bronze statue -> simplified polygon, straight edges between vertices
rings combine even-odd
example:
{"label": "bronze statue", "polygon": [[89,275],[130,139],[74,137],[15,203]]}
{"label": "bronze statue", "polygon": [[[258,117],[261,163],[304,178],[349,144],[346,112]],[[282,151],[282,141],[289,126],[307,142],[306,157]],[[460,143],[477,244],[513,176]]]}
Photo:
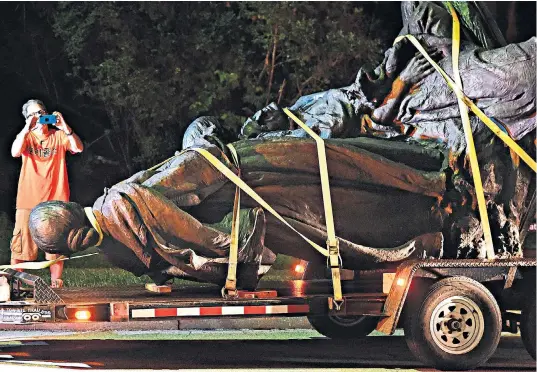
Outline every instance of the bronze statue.
{"label": "bronze statue", "polygon": [[[475,195],[464,154],[465,145],[456,98],[442,79],[407,45],[400,42],[386,52],[384,62],[373,71],[362,68],[352,86],[302,97],[290,109],[325,138],[336,232],[344,267],[352,269],[369,268],[398,263],[411,257],[458,258],[483,257],[481,228],[477,217]],[[223,284],[227,272],[231,219],[235,186],[190,146],[203,146],[238,174],[225,145],[231,139],[216,118],[200,118],[187,130],[183,151],[159,166],[139,173],[107,190],[91,208],[104,237],[99,248],[115,264],[138,275],[148,274],[157,282],[177,277]],[[241,178],[261,196],[294,227],[321,246],[326,242],[326,233],[315,142],[305,137],[303,130],[289,128],[289,121],[277,106],[273,104],[257,112],[243,127],[244,140],[232,143],[238,153]],[[535,152],[535,38],[523,43],[504,46],[494,44],[493,33],[478,29],[463,44],[460,67],[465,92],[533,156]],[[529,199],[534,190],[534,175],[474,116],[472,123],[490,215],[495,250],[499,257],[521,256],[519,233],[522,221],[530,208]],[[257,282],[260,264],[274,262],[274,254],[283,253],[321,264],[326,260],[294,232],[259,207],[255,201],[245,196],[242,200],[239,253],[238,287],[253,288]],[[51,253],[70,254],[99,243],[101,237],[79,205],[73,203],[49,202],[38,205],[32,212],[29,222],[32,236],[40,248]],[[402,33],[412,33],[428,47],[434,59],[450,74],[451,17],[446,9],[434,3],[406,3],[402,5],[405,23]]]}
{"label": "bronze statue", "polygon": [[[107,190],[93,205],[92,210],[104,235],[100,250],[115,264],[138,275],[148,274],[157,280],[168,275],[219,283],[225,279],[230,239],[231,215],[235,186],[196,151],[186,149],[155,169],[140,172]],[[410,257],[441,257],[442,242],[427,246],[421,242],[442,229],[449,203],[446,192],[446,176],[447,160],[445,153],[436,149],[378,139],[359,138],[327,141],[327,156],[331,177],[331,190],[336,228],[345,268],[370,268],[386,262],[399,262]],[[315,144],[313,140],[290,139],[244,140],[234,144],[240,160],[241,178],[261,196],[293,226],[321,246],[325,245],[326,235]],[[278,220],[263,212],[252,199],[243,195],[241,203],[243,223],[240,228],[239,262],[250,269],[250,276],[242,282],[256,282],[258,266],[264,259],[272,263],[274,253],[283,253],[315,262],[323,262],[324,257]],[[99,236],[79,205],[73,203],[50,202],[41,204],[33,210],[30,219],[30,230],[38,246],[45,251],[68,254],[83,250],[97,243]],[[236,168],[223,150],[213,146],[207,148],[237,173]],[[411,214],[406,206],[412,206]]]}

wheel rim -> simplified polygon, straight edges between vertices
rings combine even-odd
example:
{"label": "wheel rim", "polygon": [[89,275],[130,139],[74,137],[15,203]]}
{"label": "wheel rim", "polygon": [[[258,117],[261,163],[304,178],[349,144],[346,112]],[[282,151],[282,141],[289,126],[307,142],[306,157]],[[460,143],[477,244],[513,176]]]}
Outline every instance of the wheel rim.
{"label": "wheel rim", "polygon": [[455,296],[444,300],[435,307],[430,320],[430,331],[435,344],[444,351],[451,354],[464,354],[469,352],[477,346],[483,337],[484,329],[484,320],[483,313],[475,302],[465,297]]}
{"label": "wheel rim", "polygon": [[343,327],[352,327],[364,322],[365,316],[342,316],[328,315],[331,320],[331,321]]}

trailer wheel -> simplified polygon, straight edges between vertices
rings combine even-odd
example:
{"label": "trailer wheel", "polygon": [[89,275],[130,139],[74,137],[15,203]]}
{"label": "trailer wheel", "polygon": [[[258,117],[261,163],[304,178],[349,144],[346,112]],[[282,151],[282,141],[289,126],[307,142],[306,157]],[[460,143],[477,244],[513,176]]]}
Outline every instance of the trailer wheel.
{"label": "trailer wheel", "polygon": [[522,312],[520,324],[521,337],[524,345],[526,349],[533,359],[536,359],[536,298],[535,291],[528,296],[527,301],[524,305]]}
{"label": "trailer wheel", "polygon": [[407,313],[405,321],[405,337],[409,348],[417,359],[428,366],[444,370],[465,370],[474,369],[489,359],[497,347],[501,333],[501,313],[499,307],[491,293],[481,283],[466,277],[451,277],[440,281],[434,284],[421,300],[409,305],[410,309]]}
{"label": "trailer wheel", "polygon": [[[352,339],[363,338],[370,334],[375,329],[378,322],[378,318],[365,316],[344,316],[324,315],[320,316],[308,315],[307,317],[309,322],[314,329],[323,335],[332,339]],[[303,278],[304,280],[323,279],[329,279],[330,277],[326,270],[326,266],[322,265],[314,264],[310,262],[307,266]]]}
{"label": "trailer wheel", "polygon": [[338,316],[330,315],[318,316],[308,315],[308,319],[313,328],[323,335],[332,339],[353,339],[366,337],[368,335],[374,330],[378,322],[377,317],[361,316]]}

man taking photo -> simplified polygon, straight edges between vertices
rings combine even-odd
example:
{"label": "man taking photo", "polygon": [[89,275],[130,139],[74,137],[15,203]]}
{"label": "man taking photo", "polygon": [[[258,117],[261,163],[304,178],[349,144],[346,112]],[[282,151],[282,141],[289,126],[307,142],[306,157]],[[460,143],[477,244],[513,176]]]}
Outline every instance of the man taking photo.
{"label": "man taking photo", "polygon": [[[79,153],[83,151],[83,145],[80,139],[65,121],[61,113],[55,111],[52,116],[40,118],[48,113],[42,101],[35,99],[31,99],[22,106],[22,113],[25,120],[25,125],[12,144],[11,153],[13,157],[22,157],[22,164],[17,193],[15,226],[11,243],[11,264],[16,264],[37,259],[38,249],[31,237],[28,228],[28,221],[31,209],[41,202],[54,200],[69,201],[70,194],[65,156],[66,152]],[[50,266],[52,288],[64,286],[61,278],[63,270],[63,260]],[[46,260],[56,259],[59,255],[46,254]]]}

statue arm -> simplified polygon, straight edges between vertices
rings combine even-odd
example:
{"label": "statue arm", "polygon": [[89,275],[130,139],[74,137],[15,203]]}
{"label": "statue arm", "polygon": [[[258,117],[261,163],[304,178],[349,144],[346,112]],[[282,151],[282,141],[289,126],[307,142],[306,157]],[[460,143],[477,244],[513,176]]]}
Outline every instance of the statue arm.
{"label": "statue arm", "polygon": [[[422,55],[415,55],[409,62],[397,78],[393,81],[391,90],[385,98],[382,104],[374,110],[371,116],[374,121],[380,124],[387,125],[393,125],[398,113],[402,101],[407,95],[411,93],[413,87],[420,83],[423,79],[435,70]],[[442,56],[442,52],[435,50],[430,53],[432,58],[437,60]]]}
{"label": "statue arm", "polygon": [[[191,207],[200,204],[205,198],[219,189],[228,182],[227,178],[213,167],[198,152],[191,150],[187,150],[179,153],[162,164],[156,167],[141,171],[114,186],[112,189],[126,185],[139,185],[150,188],[160,193],[179,207]],[[235,168],[225,157],[222,152],[215,145],[205,148],[222,161],[231,169],[235,171]]]}
{"label": "statue arm", "polygon": [[383,125],[388,125],[392,124],[396,117],[401,103],[403,99],[408,93],[410,90],[410,86],[398,77],[392,85],[392,88],[390,92],[386,97],[381,105],[373,111],[371,118],[376,122]]}

